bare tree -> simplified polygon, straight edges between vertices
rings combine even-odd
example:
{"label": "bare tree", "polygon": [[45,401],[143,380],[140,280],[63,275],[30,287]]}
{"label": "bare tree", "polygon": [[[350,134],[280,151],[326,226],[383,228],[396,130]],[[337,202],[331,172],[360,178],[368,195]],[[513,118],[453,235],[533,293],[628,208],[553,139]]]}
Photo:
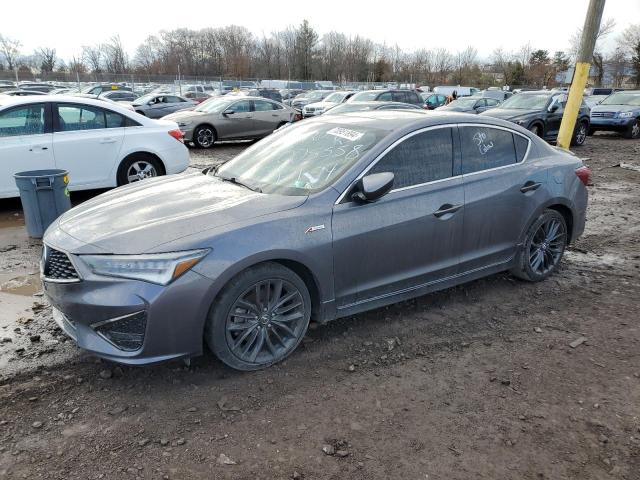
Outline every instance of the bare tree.
{"label": "bare tree", "polygon": [[50,73],[54,70],[58,61],[55,48],[42,47],[36,50],[35,55],[40,58],[40,69],[41,73],[45,76]]}
{"label": "bare tree", "polygon": [[18,40],[11,39],[0,34],[0,53],[5,60],[7,64],[8,70],[14,70],[17,66],[18,58],[20,54],[20,50],[21,44]]}
{"label": "bare tree", "polygon": [[94,73],[101,73],[103,69],[103,55],[102,48],[98,45],[94,46],[82,46],[82,55],[83,59],[88,65],[90,70]]}
{"label": "bare tree", "polygon": [[121,41],[119,35],[112,36],[108,43],[103,46],[105,68],[111,73],[120,74],[126,73],[128,69],[128,58]]}

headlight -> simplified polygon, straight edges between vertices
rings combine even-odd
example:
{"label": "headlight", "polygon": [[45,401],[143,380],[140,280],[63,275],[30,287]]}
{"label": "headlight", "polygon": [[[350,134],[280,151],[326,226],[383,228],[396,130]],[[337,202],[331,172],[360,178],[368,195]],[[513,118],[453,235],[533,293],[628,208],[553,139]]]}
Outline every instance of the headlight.
{"label": "headlight", "polygon": [[193,122],[191,121],[179,121],[178,124],[179,127],[185,127],[191,124]]}
{"label": "headlight", "polygon": [[618,118],[629,118],[633,116],[633,112],[629,111],[630,112],[622,112],[618,113]]}
{"label": "headlight", "polygon": [[80,255],[82,260],[95,274],[116,277],[141,280],[162,285],[166,285],[176,279],[196,265],[209,251],[209,249],[200,250],[155,254],[131,255]]}

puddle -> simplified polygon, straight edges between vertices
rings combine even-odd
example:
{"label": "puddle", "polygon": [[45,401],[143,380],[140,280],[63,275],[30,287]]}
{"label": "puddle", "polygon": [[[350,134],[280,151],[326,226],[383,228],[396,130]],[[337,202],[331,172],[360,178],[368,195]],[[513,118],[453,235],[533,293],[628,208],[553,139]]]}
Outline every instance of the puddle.
{"label": "puddle", "polygon": [[42,286],[38,272],[12,278],[6,281],[2,281],[2,276],[0,276],[0,291],[15,295],[28,296],[32,296],[42,290]]}

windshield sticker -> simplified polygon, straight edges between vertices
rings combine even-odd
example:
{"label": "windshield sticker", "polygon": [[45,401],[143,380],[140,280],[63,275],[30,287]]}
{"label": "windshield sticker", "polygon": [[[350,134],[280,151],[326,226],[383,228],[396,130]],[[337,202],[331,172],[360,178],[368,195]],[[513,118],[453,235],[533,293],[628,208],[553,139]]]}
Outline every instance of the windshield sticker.
{"label": "windshield sticker", "polygon": [[364,132],[360,132],[340,127],[336,127],[326,132],[328,135],[332,135],[351,141],[356,141],[361,138],[364,134]]}
{"label": "windshield sticker", "polygon": [[487,137],[486,133],[482,132],[476,132],[473,137],[473,139],[476,143],[478,147],[479,151],[481,155],[485,155],[494,145],[492,141],[490,142],[486,142]]}

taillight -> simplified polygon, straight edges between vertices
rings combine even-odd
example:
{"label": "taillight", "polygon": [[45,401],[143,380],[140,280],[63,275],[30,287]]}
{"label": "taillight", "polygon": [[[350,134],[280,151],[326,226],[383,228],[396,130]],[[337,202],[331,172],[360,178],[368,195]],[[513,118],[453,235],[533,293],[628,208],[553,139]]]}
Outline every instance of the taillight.
{"label": "taillight", "polygon": [[586,186],[590,184],[590,179],[591,171],[588,167],[584,166],[575,170],[575,173],[582,183]]}
{"label": "taillight", "polygon": [[168,131],[168,134],[177,140],[182,143],[184,143],[184,136],[183,132],[179,129],[176,129]]}

